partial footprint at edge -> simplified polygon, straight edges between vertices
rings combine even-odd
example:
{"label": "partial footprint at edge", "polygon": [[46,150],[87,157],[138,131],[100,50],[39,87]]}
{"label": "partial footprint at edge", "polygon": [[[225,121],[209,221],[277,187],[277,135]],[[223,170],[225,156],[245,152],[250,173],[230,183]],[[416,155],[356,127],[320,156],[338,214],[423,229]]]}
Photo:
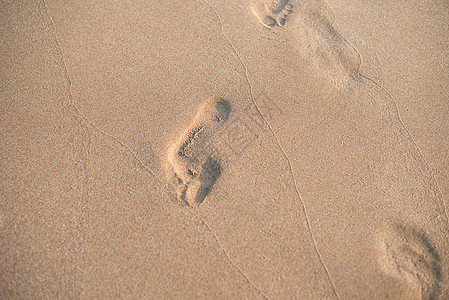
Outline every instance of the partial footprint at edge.
{"label": "partial footprint at edge", "polygon": [[288,16],[292,11],[293,6],[289,2],[289,0],[266,0],[264,1],[258,0],[251,2],[251,8],[253,12],[259,20],[264,26],[268,28],[272,28],[277,26],[281,27],[285,25],[286,20]]}
{"label": "partial footprint at edge", "polygon": [[198,206],[203,202],[217,180],[221,176],[222,165],[218,156],[214,153],[207,150],[209,143],[214,135],[218,133],[228,119],[231,110],[231,106],[227,100],[219,98],[213,98],[204,102],[193,121],[182,135],[173,145],[169,150],[168,155],[168,161],[172,169],[171,175],[173,175],[174,182],[177,192],[178,199],[186,202],[191,206]]}
{"label": "partial footprint at edge", "polygon": [[421,299],[437,299],[440,294],[441,268],[440,263],[440,257],[425,235],[411,228],[400,225],[388,227],[382,234],[380,240],[380,248],[381,254],[379,258],[379,263],[382,270],[388,275],[408,283],[410,290],[420,294]]}
{"label": "partial footprint at edge", "polygon": [[252,11],[262,24],[268,28],[283,27],[287,21],[290,24],[286,27],[294,45],[306,58],[320,69],[332,77],[336,86],[347,86],[358,77],[361,60],[358,52],[336,31],[332,25],[333,21],[333,15],[330,9],[324,2],[320,1],[276,0],[254,0],[251,4]]}
{"label": "partial footprint at edge", "polygon": [[317,68],[322,70],[333,79],[335,85],[341,87],[345,87],[351,84],[354,80],[358,78],[361,61],[359,54],[335,29],[332,25],[333,17],[329,8],[323,1],[317,0],[312,1],[301,1],[301,3],[296,11],[297,15],[291,16],[291,25],[288,30],[294,44],[293,46],[300,50]]}

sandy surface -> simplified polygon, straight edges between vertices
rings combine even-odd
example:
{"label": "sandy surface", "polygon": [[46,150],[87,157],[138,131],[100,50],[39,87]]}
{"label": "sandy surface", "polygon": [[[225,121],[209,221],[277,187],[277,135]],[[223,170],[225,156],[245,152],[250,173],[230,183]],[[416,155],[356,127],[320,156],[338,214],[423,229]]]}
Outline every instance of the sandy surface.
{"label": "sandy surface", "polygon": [[449,78],[449,4],[445,1],[361,1],[349,0],[309,1],[250,0],[138,1],[2,1],[0,5],[1,67],[0,93],[2,98],[0,192],[0,299],[48,298],[243,299],[449,299],[449,243],[448,208],[449,182]]}

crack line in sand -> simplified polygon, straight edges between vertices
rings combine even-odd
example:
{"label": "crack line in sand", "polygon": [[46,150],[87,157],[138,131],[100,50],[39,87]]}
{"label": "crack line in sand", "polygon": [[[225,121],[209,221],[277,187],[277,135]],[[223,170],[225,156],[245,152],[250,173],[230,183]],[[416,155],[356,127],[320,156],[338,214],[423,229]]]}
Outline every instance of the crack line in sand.
{"label": "crack line in sand", "polygon": [[[423,161],[425,165],[429,168],[429,172],[441,196],[443,207],[447,222],[449,219],[448,211],[444,195],[442,191],[439,183],[434,174],[433,170],[420,149],[420,148],[412,136],[402,119],[397,102],[388,90],[387,90],[380,84],[375,80],[366,75],[362,74],[359,70],[358,74],[362,77],[370,81],[386,93],[393,103],[395,108],[395,111],[398,117],[398,120],[400,124],[406,132],[412,143],[415,147],[420,157]],[[360,64],[359,69],[362,65],[363,61],[362,57],[356,48],[344,37],[338,32],[337,32],[342,39],[355,51],[360,60]],[[326,1],[323,1],[329,9],[333,16],[334,21],[335,23],[335,15],[331,7],[327,3]]]}
{"label": "crack line in sand", "polygon": [[[129,147],[113,136],[105,132],[96,126],[83,114],[81,112],[74,103],[71,88],[71,81],[69,72],[64,59],[62,49],[61,49],[53,22],[47,11],[45,0],[42,0],[38,6],[38,13],[42,19],[44,26],[47,26],[56,46],[56,59],[63,70],[64,78],[66,82],[67,96],[66,100],[68,105],[73,109],[72,114],[73,116],[84,132],[86,132],[89,140],[85,150],[86,152],[86,161],[88,158],[89,150],[91,145],[92,139],[89,129],[82,121],[83,120],[97,131],[116,142],[126,149],[137,162],[160,183],[167,189],[169,188],[156,176],[154,172],[147,167],[133,152]],[[84,260],[83,274],[85,274],[87,267],[87,256]],[[90,216],[89,209],[86,214],[86,209],[84,206],[83,210],[83,214]],[[83,162],[86,172],[86,177],[87,177],[87,163]],[[82,247],[82,257],[86,251],[85,247]],[[88,229],[87,235],[90,239],[90,232]],[[88,179],[86,178],[85,185],[87,185]]]}
{"label": "crack line in sand", "polygon": [[320,261],[327,275],[332,287],[332,289],[337,298],[340,299],[339,295],[336,289],[335,285],[318,249],[315,237],[311,229],[310,221],[307,213],[304,201],[303,201],[298,189],[291,162],[289,158],[281,145],[277,136],[268,120],[264,117],[255,100],[253,95],[252,86],[249,79],[248,74],[248,69],[246,65],[230,40],[224,32],[223,24],[220,17],[214,7],[206,0],[199,0],[204,2],[211,9],[215,15],[218,21],[220,27],[221,33],[223,37],[228,43],[237,57],[241,65],[244,69],[244,77],[249,89],[250,99],[254,105],[258,113],[261,117],[264,122],[268,127],[271,133],[275,139],[277,145],[282,154],[286,160],[289,168],[290,174],[294,184],[294,188],[298,198],[300,201],[302,209],[305,215],[307,227],[313,242],[314,249],[317,254]]}
{"label": "crack line in sand", "polygon": [[323,2],[327,7],[331,13],[332,15],[331,20],[329,20],[330,22],[329,21],[330,25],[334,26],[333,25],[334,23],[336,18],[335,15],[335,14],[332,9],[327,2],[323,0]]}
{"label": "crack line in sand", "polygon": [[370,81],[377,86],[388,95],[388,96],[392,101],[394,105],[396,114],[397,114],[397,118],[400,124],[403,128],[418,152],[418,154],[423,161],[425,165],[429,168],[429,172],[431,176],[431,179],[435,184],[441,197],[445,215],[448,222],[449,220],[448,213],[445,199],[439,184],[430,165],[425,158],[418,145],[413,138],[411,134],[406,126],[402,120],[397,103],[391,94],[382,86],[373,79],[363,74],[359,73],[362,77]]}
{"label": "crack line in sand", "polygon": [[64,73],[64,78],[66,82],[66,88],[67,98],[64,99],[67,100],[67,104],[73,109],[74,109],[75,113],[72,113],[75,118],[77,122],[83,129],[89,137],[89,141],[88,146],[91,142],[91,138],[89,130],[85,124],[79,120],[80,116],[82,119],[82,114],[78,109],[73,103],[71,88],[71,82],[70,75],[66,66],[62,51],[54,27],[53,22],[50,17],[47,11],[46,6],[45,0],[42,0],[41,5],[38,5],[38,14],[42,19],[45,26],[47,26],[54,40],[56,47],[56,56],[57,64],[59,64],[62,69]]}
{"label": "crack line in sand", "polygon": [[[323,2],[328,8],[332,15],[332,20],[329,20],[330,25],[335,29],[335,31],[339,36],[341,38],[355,51],[358,57],[360,62],[359,67],[359,69],[362,63],[362,58],[360,54],[356,48],[338,31],[336,30],[334,26],[333,26],[336,20],[335,14],[332,9],[330,5],[325,1],[323,0]],[[359,73],[360,75],[360,72],[356,72]]]}
{"label": "crack line in sand", "polygon": [[[83,142],[81,147],[84,153],[84,156],[82,160],[82,166],[84,175],[84,179],[81,200],[81,214],[80,219],[86,220],[90,219],[90,212],[87,199],[89,195],[88,188],[88,184],[89,180],[87,163],[89,159],[90,149],[92,141],[92,137],[88,127],[82,121],[84,117],[75,105],[73,104],[70,75],[66,66],[53,23],[46,8],[45,0],[41,0],[43,1],[38,3],[37,15],[41,18],[44,26],[44,29],[48,31],[56,47],[56,54],[51,49],[47,49],[55,55],[56,63],[62,70],[65,83],[65,89],[63,99],[63,103],[67,104],[72,110],[68,109],[74,119],[74,120],[80,127],[82,131],[87,137],[87,146]],[[85,275],[87,266],[87,258],[86,253],[88,248],[84,243],[81,247],[80,260],[84,260],[84,265],[81,273]],[[90,240],[90,232],[88,229],[86,233],[88,239]],[[86,237],[82,235],[82,239],[84,242]],[[82,296],[82,290],[81,292],[81,298]]]}
{"label": "crack line in sand", "polygon": [[238,270],[238,271],[254,289],[262,295],[264,299],[269,299],[269,297],[254,284],[249,278],[233,261],[222,245],[216,234],[204,219],[190,208],[189,207],[190,212],[202,223],[207,230],[211,233],[219,247],[223,252],[226,257],[232,266]]}
{"label": "crack line in sand", "polygon": [[45,0],[42,0],[42,8],[43,13],[48,20],[43,20],[46,25],[49,26],[54,36],[55,41],[57,48],[57,53],[59,57],[56,58],[60,60],[64,73],[64,76],[68,86],[68,104],[74,109],[77,114],[97,131],[113,140],[118,143],[128,151],[133,157],[135,159],[142,164],[143,167],[152,175],[157,179],[159,183],[164,184],[153,171],[146,167],[144,163],[140,160],[128,146],[119,140],[115,137],[99,128],[82,113],[81,112],[74,103],[71,90],[71,82],[70,75],[68,71],[60,44],[57,37],[55,28],[46,8]]}

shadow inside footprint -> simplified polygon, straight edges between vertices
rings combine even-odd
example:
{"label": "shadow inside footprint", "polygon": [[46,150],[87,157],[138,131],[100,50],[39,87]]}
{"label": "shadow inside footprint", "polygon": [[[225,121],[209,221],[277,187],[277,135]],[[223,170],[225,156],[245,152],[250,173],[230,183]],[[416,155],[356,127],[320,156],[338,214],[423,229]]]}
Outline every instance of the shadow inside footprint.
{"label": "shadow inside footprint", "polygon": [[218,118],[219,116],[220,121],[225,121],[227,120],[229,116],[231,111],[231,107],[230,103],[226,100],[222,98],[221,98],[215,103],[215,107],[218,113]]}
{"label": "shadow inside footprint", "polygon": [[222,167],[216,160],[211,157],[209,157],[206,161],[202,168],[201,173],[199,176],[200,185],[195,198],[195,202],[199,205],[202,203],[210,192],[213,186],[220,176],[222,171]]}

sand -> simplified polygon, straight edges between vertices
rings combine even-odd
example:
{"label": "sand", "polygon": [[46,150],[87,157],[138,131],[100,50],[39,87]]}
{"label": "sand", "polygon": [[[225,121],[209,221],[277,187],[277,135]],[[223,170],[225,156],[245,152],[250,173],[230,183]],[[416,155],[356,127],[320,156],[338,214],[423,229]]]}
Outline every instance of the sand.
{"label": "sand", "polygon": [[449,299],[449,222],[448,218],[449,170],[449,108],[447,104],[449,52],[449,4],[445,1],[260,0],[128,1],[5,1],[0,4],[2,77],[0,90],[2,101],[0,191],[0,299],[76,298],[80,299]]}

